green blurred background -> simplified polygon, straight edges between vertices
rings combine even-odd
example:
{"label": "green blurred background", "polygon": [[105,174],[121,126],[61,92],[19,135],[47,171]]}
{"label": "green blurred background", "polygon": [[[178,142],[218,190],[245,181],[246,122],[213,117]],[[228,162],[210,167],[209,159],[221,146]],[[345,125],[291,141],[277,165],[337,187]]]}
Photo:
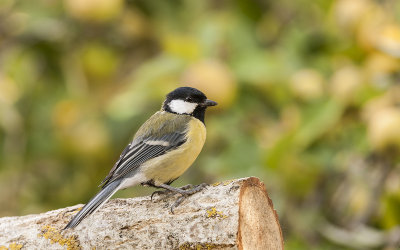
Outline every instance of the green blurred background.
{"label": "green blurred background", "polygon": [[[105,176],[138,127],[159,108],[166,93],[179,86],[188,85],[198,88],[221,105],[207,112],[208,139],[201,155],[189,171],[174,184],[212,182],[255,175],[264,181],[279,215],[287,249],[320,249],[355,248],[396,249],[400,240],[400,168],[399,164],[400,128],[400,2],[396,0],[317,0],[313,1],[299,0],[264,1],[258,0],[213,1],[85,0],[40,0],[34,1],[0,0],[0,217],[37,213],[85,202],[98,190],[97,186]],[[154,189],[138,187],[119,192],[117,197],[132,197],[151,193]]]}

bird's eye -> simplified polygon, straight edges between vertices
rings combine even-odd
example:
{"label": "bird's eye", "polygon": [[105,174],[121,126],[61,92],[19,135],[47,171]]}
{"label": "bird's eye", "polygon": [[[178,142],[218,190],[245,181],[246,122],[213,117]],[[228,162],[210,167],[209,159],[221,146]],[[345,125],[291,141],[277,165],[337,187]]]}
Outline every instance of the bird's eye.
{"label": "bird's eye", "polygon": [[192,97],[188,97],[187,96],[186,101],[191,102],[193,102],[193,98]]}

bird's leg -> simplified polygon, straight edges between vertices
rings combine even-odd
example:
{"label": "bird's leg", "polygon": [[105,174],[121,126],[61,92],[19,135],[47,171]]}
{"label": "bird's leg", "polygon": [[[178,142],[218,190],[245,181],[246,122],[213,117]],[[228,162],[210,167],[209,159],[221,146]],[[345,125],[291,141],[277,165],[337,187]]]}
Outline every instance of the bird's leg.
{"label": "bird's leg", "polygon": [[177,193],[181,194],[181,195],[171,207],[171,213],[174,213],[174,208],[178,207],[183,201],[185,199],[189,196],[194,194],[204,189],[208,184],[204,183],[194,186],[190,184],[180,188],[176,188],[166,184],[161,184],[157,187],[164,188],[167,193]]}

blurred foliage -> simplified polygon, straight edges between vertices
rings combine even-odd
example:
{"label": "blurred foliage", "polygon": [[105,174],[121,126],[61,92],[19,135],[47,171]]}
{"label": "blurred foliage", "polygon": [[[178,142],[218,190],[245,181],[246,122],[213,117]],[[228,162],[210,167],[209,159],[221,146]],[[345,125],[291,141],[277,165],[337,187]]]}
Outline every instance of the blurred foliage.
{"label": "blurred foliage", "polygon": [[[43,0],[33,1],[1,0],[0,8],[0,216],[7,216],[41,212],[87,201],[139,126],[159,108],[166,93],[181,85],[195,86],[221,104],[207,114],[208,140],[201,155],[194,165],[176,184],[208,182],[246,176],[257,176],[264,180],[280,217],[287,249],[383,248],[394,250],[399,242],[400,206],[400,2],[396,0],[359,0],[273,1],[245,0],[225,1],[65,0],[61,1]],[[121,198],[151,193],[150,188],[134,188],[118,193]]]}

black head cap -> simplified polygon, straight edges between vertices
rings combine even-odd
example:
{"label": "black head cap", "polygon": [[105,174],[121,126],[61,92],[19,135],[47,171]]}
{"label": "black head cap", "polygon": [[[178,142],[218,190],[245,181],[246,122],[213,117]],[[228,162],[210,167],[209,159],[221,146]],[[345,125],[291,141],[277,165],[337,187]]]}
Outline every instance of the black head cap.
{"label": "black head cap", "polygon": [[200,90],[190,87],[180,87],[171,92],[166,96],[166,100],[168,101],[175,100],[182,100],[194,103],[200,103],[207,99],[207,98],[204,93],[203,94]]}

